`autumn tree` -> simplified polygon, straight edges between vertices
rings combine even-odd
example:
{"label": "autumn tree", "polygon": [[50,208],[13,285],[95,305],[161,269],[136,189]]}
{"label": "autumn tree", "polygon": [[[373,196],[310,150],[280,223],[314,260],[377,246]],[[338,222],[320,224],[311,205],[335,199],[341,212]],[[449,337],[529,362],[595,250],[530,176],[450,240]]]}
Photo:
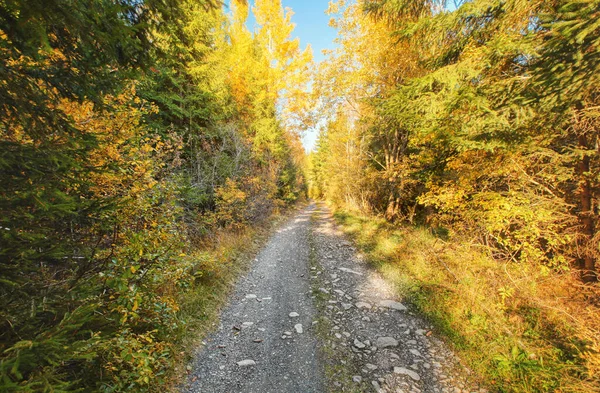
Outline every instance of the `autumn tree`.
{"label": "autumn tree", "polygon": [[378,196],[370,199],[369,203],[378,209],[384,209],[389,220],[411,215],[411,207],[405,203],[410,199],[405,193],[410,193],[408,185],[410,181],[401,174],[400,168],[406,164],[405,160],[408,156],[408,130],[378,108],[390,95],[396,86],[413,77],[419,75],[421,66],[418,62],[419,56],[415,46],[408,42],[398,43],[389,24],[382,20],[375,20],[363,12],[363,2],[351,3],[342,1],[331,3],[328,11],[333,17],[330,24],[339,30],[338,48],[329,52],[329,58],[321,66],[317,83],[317,88],[323,107],[321,111],[334,118],[341,106],[353,120],[351,126],[361,133],[362,145],[373,145],[365,154],[369,155],[371,164],[376,170],[371,173],[379,178],[372,183],[377,184],[375,192]]}
{"label": "autumn tree", "polygon": [[[574,237],[569,230],[573,224],[568,190],[559,185],[568,174],[563,166],[548,166],[563,159],[553,148],[550,136],[554,127],[545,122],[543,132],[533,132],[541,109],[525,104],[531,88],[526,77],[536,59],[544,28],[531,24],[531,20],[547,10],[542,3],[467,2],[452,12],[444,11],[437,2],[408,3],[392,0],[360,2],[346,7],[340,22],[340,47],[324,69],[323,92],[331,91],[332,101],[348,100],[356,118],[351,126],[361,128],[370,146],[366,154],[380,179],[372,183],[370,207],[385,214],[388,219],[417,220],[454,225],[477,237],[505,257],[565,267],[572,257],[567,250]],[[534,201],[538,209],[533,215],[528,205]]]}
{"label": "autumn tree", "polygon": [[309,67],[313,58],[309,47],[302,51],[298,39],[290,38],[294,27],[291,21],[292,11],[284,10],[279,1],[260,1],[251,9],[257,20],[257,30],[254,36],[249,32],[245,24],[250,8],[246,2],[234,2],[227,32],[231,45],[224,48],[224,58],[227,65],[227,82],[230,86],[236,113],[240,115],[239,127],[252,152],[253,162],[252,172],[264,181],[264,187],[252,198],[257,204],[270,198],[277,198],[288,202],[294,200],[303,192],[302,177],[297,170],[299,133],[310,110],[307,87],[310,78]]}

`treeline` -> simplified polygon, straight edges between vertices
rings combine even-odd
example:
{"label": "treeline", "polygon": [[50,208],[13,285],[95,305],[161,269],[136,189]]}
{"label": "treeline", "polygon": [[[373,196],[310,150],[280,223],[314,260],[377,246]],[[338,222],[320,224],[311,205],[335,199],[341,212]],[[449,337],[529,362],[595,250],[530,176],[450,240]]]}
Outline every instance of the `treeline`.
{"label": "treeline", "polygon": [[31,391],[162,391],[171,380],[177,355],[175,345],[187,323],[179,304],[204,273],[197,255],[218,231],[231,231],[258,224],[273,212],[301,198],[306,189],[300,167],[304,155],[296,132],[305,122],[307,71],[312,59],[310,49],[302,51],[297,40],[291,40],[290,12],[284,12],[278,0],[255,1],[256,31],[252,35],[244,25],[250,9],[244,1],[233,1],[229,10],[216,0],[124,0],[118,1],[10,0],[0,3],[0,387],[0,392]]}
{"label": "treeline", "polygon": [[[322,97],[322,109],[329,119],[310,158],[310,195],[325,198],[341,208],[384,216],[388,221],[426,226],[432,235],[447,249],[469,244],[473,254],[447,252],[418,274],[446,275],[430,287],[428,297],[439,290],[440,305],[449,299],[472,306],[435,311],[473,352],[491,348],[485,359],[491,378],[510,391],[597,391],[599,367],[598,295],[597,286],[599,267],[598,199],[600,190],[600,2],[592,0],[523,1],[476,0],[453,3],[442,1],[360,0],[356,2],[338,1],[330,4],[333,25],[339,30],[338,47],[329,54],[316,85]],[[482,251],[495,263],[481,263],[472,256]],[[473,310],[483,304],[488,308],[475,316]]]}

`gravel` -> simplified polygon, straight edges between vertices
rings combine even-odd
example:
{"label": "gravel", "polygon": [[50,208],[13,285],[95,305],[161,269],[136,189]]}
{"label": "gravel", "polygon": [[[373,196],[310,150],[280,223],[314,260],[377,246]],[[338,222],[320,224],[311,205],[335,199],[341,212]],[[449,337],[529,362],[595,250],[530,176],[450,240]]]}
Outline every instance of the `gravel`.
{"label": "gravel", "polygon": [[[319,290],[319,308],[330,327],[321,339],[327,373],[327,392],[404,392],[408,393],[485,392],[475,381],[470,381],[470,371],[461,365],[458,359],[446,345],[433,332],[431,326],[397,298],[393,286],[370,268],[360,253],[345,238],[326,207],[319,205],[314,214],[313,244],[316,263],[313,263],[313,287]],[[353,307],[348,307],[348,297],[352,299]]]}
{"label": "gravel", "polygon": [[324,392],[323,381],[323,368],[319,359],[317,342],[312,323],[318,317],[311,298],[308,239],[310,228],[310,218],[315,206],[310,205],[279,228],[256,258],[249,272],[239,280],[228,305],[224,308],[217,330],[206,339],[206,345],[198,350],[185,384],[180,390],[186,393],[241,393]]}

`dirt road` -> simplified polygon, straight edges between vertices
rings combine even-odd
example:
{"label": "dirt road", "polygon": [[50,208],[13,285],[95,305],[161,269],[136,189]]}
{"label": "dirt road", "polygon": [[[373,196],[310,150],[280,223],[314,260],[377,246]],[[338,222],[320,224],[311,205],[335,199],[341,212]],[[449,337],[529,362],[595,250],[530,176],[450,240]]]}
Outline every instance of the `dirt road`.
{"label": "dirt road", "polygon": [[218,329],[206,341],[206,345],[199,350],[188,379],[182,391],[187,393],[218,392],[240,393],[247,392],[267,393],[326,392],[433,392],[485,392],[469,380],[469,371],[460,366],[454,354],[433,333],[429,325],[394,296],[394,290],[378,274],[370,269],[353,247],[337,229],[329,212],[324,206],[312,204],[279,228],[256,258],[250,271],[240,279],[228,306],[223,311]]}

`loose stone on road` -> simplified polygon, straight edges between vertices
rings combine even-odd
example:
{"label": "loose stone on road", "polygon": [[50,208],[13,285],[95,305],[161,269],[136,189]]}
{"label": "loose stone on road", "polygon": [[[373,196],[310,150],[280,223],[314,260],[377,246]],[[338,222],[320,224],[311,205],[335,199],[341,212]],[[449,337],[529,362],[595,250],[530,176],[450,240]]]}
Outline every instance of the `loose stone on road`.
{"label": "loose stone on road", "polygon": [[[455,393],[486,392],[470,380],[470,371],[461,366],[454,354],[440,339],[436,338],[427,322],[410,311],[406,305],[396,299],[393,288],[376,272],[369,268],[366,262],[352,245],[345,240],[327,208],[320,206],[313,214],[312,243],[314,247],[314,262],[311,267],[314,293],[318,295],[317,307],[319,311],[321,328],[319,339],[326,371],[326,392],[332,392]],[[355,307],[346,307],[351,301]]]}

